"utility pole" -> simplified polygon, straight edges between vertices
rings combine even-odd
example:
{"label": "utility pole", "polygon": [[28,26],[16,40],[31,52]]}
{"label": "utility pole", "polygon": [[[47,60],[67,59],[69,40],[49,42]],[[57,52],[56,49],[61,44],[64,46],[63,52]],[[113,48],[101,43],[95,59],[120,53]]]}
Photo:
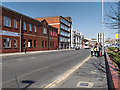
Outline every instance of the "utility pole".
{"label": "utility pole", "polygon": [[104,32],[104,5],[103,0],[102,1],[102,40],[103,38],[102,47],[102,55],[104,55],[104,37],[105,39],[104,35],[105,37]]}

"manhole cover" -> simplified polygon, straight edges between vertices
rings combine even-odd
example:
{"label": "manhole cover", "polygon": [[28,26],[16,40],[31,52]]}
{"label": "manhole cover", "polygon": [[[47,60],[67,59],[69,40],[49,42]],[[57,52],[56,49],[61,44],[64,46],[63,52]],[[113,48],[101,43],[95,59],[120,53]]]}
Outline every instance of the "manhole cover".
{"label": "manhole cover", "polygon": [[80,81],[79,83],[78,81],[77,87],[88,88],[92,88],[93,86],[93,82],[88,82]]}
{"label": "manhole cover", "polygon": [[88,83],[80,83],[80,86],[88,86]]}

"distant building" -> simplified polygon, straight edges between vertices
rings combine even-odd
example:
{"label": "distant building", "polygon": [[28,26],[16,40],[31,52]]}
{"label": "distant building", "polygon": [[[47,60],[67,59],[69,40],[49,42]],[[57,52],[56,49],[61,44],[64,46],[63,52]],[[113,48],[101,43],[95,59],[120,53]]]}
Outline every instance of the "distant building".
{"label": "distant building", "polygon": [[72,29],[71,30],[71,46],[73,49],[76,45],[77,46],[81,47],[82,45],[82,37],[81,33],[77,33],[79,32]]}
{"label": "distant building", "polygon": [[71,35],[70,36],[71,29],[72,21],[71,17],[56,16],[51,16],[53,17],[46,17],[34,18],[40,21],[44,19],[48,22],[48,24],[54,27],[58,28],[58,46],[65,49],[70,47],[70,41],[71,43],[70,39]]}
{"label": "distant building", "polygon": [[101,43],[101,44],[105,43],[105,33],[97,33],[97,43]]}

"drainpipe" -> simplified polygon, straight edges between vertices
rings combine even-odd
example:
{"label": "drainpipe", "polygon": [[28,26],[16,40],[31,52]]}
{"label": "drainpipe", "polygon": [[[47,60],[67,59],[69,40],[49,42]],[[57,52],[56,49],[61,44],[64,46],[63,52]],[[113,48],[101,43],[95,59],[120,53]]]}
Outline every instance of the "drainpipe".
{"label": "drainpipe", "polygon": [[22,27],[21,23],[22,25],[21,20],[22,16],[20,16],[20,54],[21,52],[21,38],[22,40],[21,36],[22,35],[21,32],[22,34],[21,30],[21,25]]}

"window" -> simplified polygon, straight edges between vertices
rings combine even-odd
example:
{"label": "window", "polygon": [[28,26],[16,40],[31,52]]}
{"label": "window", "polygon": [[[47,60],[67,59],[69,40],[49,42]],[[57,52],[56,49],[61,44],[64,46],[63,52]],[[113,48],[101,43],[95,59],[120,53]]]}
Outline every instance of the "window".
{"label": "window", "polygon": [[32,40],[28,40],[28,47],[31,48],[32,46]]}
{"label": "window", "polygon": [[35,25],[34,28],[34,32],[37,32],[36,27]]}
{"label": "window", "polygon": [[4,17],[4,26],[12,27],[11,26],[11,21],[9,17],[5,16]]}
{"label": "window", "polygon": [[50,43],[50,47],[52,47],[52,40]]}
{"label": "window", "polygon": [[23,47],[25,47],[25,41],[27,40],[23,39]]}
{"label": "window", "polygon": [[29,31],[33,31],[31,29],[31,24],[29,24]]}
{"label": "window", "polygon": [[53,48],[54,46],[54,40],[53,42]]}
{"label": "window", "polygon": [[47,31],[45,27],[43,27],[43,34],[47,34]]}
{"label": "window", "polygon": [[14,28],[17,28],[17,19],[14,19]]}
{"label": "window", "polygon": [[53,37],[54,35],[54,30],[53,32]]}
{"label": "window", "polygon": [[10,38],[4,38],[3,41],[4,44],[3,47],[7,48],[11,47],[11,43]]}
{"label": "window", "polygon": [[56,37],[57,35],[57,30],[56,32]]}
{"label": "window", "polygon": [[45,47],[47,47],[47,41],[45,41]]}
{"label": "window", "polygon": [[42,41],[42,47],[44,47],[44,41]]}
{"label": "window", "polygon": [[17,46],[17,39],[14,39],[14,48],[18,47]]}
{"label": "window", "polygon": [[34,47],[36,47],[36,40],[34,40]]}
{"label": "window", "polygon": [[51,37],[52,35],[52,29],[51,31]]}
{"label": "window", "polygon": [[23,29],[26,30],[26,22],[23,22]]}

